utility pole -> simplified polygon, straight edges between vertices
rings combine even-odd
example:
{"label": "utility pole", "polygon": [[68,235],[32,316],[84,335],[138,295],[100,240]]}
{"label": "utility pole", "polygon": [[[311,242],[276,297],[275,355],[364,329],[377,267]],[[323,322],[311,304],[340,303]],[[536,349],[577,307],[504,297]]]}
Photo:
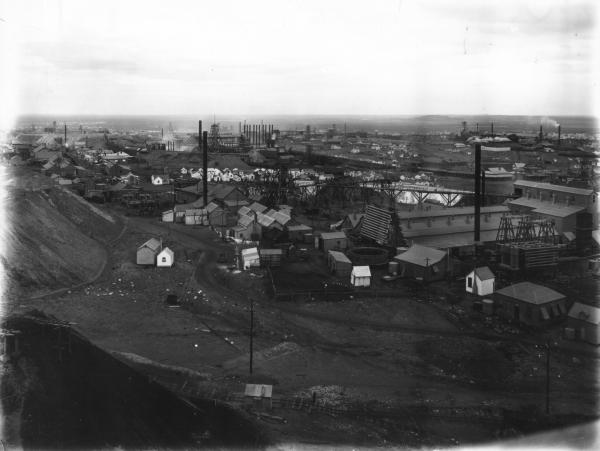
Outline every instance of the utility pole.
{"label": "utility pole", "polygon": [[429,301],[429,295],[428,282],[429,268],[429,264],[430,258],[426,257],[425,259],[426,263],[425,272],[423,279],[424,284],[425,282],[426,297],[426,301]]}
{"label": "utility pole", "polygon": [[250,351],[249,360],[249,373],[252,374],[253,372],[253,326],[254,312],[253,303],[254,305],[254,301],[251,297],[250,300],[250,346],[249,353]]}
{"label": "utility pole", "polygon": [[546,342],[546,414],[549,415],[550,411],[550,346],[548,342]]}

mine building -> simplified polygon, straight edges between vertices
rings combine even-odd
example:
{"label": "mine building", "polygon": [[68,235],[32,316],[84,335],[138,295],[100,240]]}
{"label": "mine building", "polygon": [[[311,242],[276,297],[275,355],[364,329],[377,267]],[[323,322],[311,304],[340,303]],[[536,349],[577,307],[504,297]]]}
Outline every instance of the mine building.
{"label": "mine building", "polygon": [[556,231],[560,234],[564,232],[577,232],[578,217],[592,215],[588,221],[592,229],[597,229],[599,225],[599,210],[597,200],[597,194],[592,190],[524,180],[514,181],[515,194],[519,195],[519,198],[510,200],[508,204],[512,214],[526,214],[536,217],[554,220]]}
{"label": "mine building", "polygon": [[[449,251],[456,256],[472,254],[474,244],[474,207],[469,207],[433,208],[416,209],[398,212],[399,223],[404,239],[410,244],[415,244]],[[501,219],[509,210],[505,205],[480,207],[480,242],[484,244],[495,242]]]}
{"label": "mine building", "polygon": [[446,252],[436,249],[416,244],[413,244],[404,252],[393,258],[399,263],[398,274],[402,277],[414,278],[425,282],[429,282],[444,279],[448,272],[448,257]]}
{"label": "mine building", "polygon": [[465,282],[467,292],[470,293],[481,296],[491,295],[495,289],[495,276],[488,266],[484,266],[476,268],[467,275]]}
{"label": "mine building", "polygon": [[155,238],[152,238],[147,241],[138,247],[136,257],[136,261],[138,265],[155,265],[157,256],[161,250],[162,246],[161,241]]}
{"label": "mine building", "polygon": [[348,241],[345,232],[323,232],[318,238],[318,248],[325,253],[331,250],[344,251],[348,246]]}
{"label": "mine building", "polygon": [[353,267],[352,263],[348,257],[342,252],[331,250],[327,251],[327,259],[328,267],[331,273],[337,276],[342,277],[346,277],[350,275]]}
{"label": "mine building", "polygon": [[521,282],[501,289],[494,292],[493,297],[495,305],[495,313],[499,316],[505,319],[536,327],[545,326],[561,319],[567,312],[567,300],[566,296],[547,287],[528,282]]}
{"label": "mine building", "polygon": [[575,302],[569,310],[567,317],[567,326],[565,330],[566,335],[572,334],[573,338],[587,342],[596,345],[600,345],[600,308],[578,302]]}

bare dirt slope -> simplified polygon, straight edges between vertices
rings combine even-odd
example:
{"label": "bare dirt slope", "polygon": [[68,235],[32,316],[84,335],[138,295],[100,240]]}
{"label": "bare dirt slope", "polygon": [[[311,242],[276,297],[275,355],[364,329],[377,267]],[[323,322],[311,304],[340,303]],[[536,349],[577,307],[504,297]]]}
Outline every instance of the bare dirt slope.
{"label": "bare dirt slope", "polygon": [[106,260],[105,242],[118,235],[122,226],[119,221],[96,207],[86,202],[65,188],[32,186],[25,189],[18,187],[9,188],[5,218],[0,231],[4,248],[0,256],[1,270],[5,277],[4,295],[6,299],[14,300],[25,297],[33,296],[60,288],[73,286],[89,280],[102,270]]}

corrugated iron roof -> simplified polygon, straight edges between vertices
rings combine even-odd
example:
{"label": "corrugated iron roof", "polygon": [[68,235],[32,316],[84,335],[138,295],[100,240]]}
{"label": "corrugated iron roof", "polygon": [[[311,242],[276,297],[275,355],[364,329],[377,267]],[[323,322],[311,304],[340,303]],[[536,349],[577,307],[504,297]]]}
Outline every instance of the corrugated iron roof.
{"label": "corrugated iron roof", "polygon": [[257,202],[254,202],[248,207],[252,210],[258,213],[264,213],[267,209],[267,207]]}
{"label": "corrugated iron roof", "polygon": [[147,241],[138,247],[138,249],[140,249],[144,247],[147,247],[155,252],[156,252],[160,251],[161,245],[161,241],[155,238],[152,238]]}
{"label": "corrugated iron roof", "polygon": [[587,189],[577,188],[564,186],[541,182],[537,182],[525,180],[518,180],[514,182],[514,187],[527,187],[561,192],[573,194],[583,195],[587,196],[593,194],[593,190]]}
{"label": "corrugated iron roof", "polygon": [[523,283],[514,284],[496,291],[496,293],[530,303],[538,305],[565,298],[566,296],[547,287],[528,282],[521,282]]}
{"label": "corrugated iron roof", "polygon": [[413,244],[408,250],[401,254],[394,257],[394,259],[424,267],[435,264],[443,260],[446,255],[444,251],[424,246],[417,244]]}
{"label": "corrugated iron roof", "polygon": [[330,250],[328,253],[332,258],[338,262],[349,263],[351,264],[351,261],[349,259],[344,253],[337,251]]}
{"label": "corrugated iron roof", "polygon": [[270,227],[275,221],[275,219],[271,217],[261,213],[257,213],[257,220],[260,225],[264,227]]}
{"label": "corrugated iron roof", "polygon": [[[398,211],[397,214],[400,219],[413,219],[435,217],[460,216],[469,215],[474,215],[474,207],[471,206],[464,207],[436,208],[429,210],[416,209],[408,211]],[[480,212],[481,214],[494,213],[503,213],[508,212],[509,208],[505,205],[493,206],[481,207]]]}
{"label": "corrugated iron roof", "polygon": [[356,277],[371,277],[370,267],[368,266],[354,266],[352,270],[352,274]]}
{"label": "corrugated iron roof", "polygon": [[527,199],[525,196],[520,198],[509,201],[509,205],[523,206],[533,209],[533,213],[541,214],[563,218],[577,213],[585,209],[586,207],[578,205],[567,205],[563,203],[557,203],[553,204],[547,201],[541,201],[537,199]]}
{"label": "corrugated iron roof", "polygon": [[489,267],[485,266],[483,267],[479,267],[474,270],[476,276],[481,280],[490,280],[495,278],[495,276]]}
{"label": "corrugated iron roof", "polygon": [[321,234],[321,239],[326,240],[333,240],[346,239],[346,235],[344,232],[340,231],[341,232],[325,232]]}

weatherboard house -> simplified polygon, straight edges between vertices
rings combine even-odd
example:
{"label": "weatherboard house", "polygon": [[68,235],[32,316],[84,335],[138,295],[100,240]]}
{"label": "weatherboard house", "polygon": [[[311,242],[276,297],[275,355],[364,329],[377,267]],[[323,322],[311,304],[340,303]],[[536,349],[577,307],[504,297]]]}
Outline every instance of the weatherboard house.
{"label": "weatherboard house", "polygon": [[136,263],[140,265],[155,265],[157,256],[162,248],[162,242],[155,238],[150,239],[138,247],[136,257]]}
{"label": "weatherboard house", "polygon": [[567,312],[566,302],[567,302],[566,296],[547,287],[528,282],[523,282],[508,286],[497,291],[492,295],[496,305],[496,314],[501,317],[535,327],[549,324],[564,317]]}

